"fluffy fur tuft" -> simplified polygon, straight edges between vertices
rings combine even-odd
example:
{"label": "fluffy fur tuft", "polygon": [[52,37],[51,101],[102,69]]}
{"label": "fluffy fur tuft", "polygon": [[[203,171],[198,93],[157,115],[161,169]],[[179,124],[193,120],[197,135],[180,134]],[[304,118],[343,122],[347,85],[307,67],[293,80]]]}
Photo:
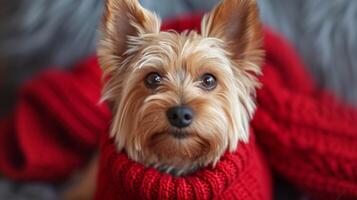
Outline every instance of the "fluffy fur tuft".
{"label": "fluffy fur tuft", "polygon": [[[260,73],[260,66],[263,56],[261,48],[262,32],[255,0],[223,0],[212,12],[205,16],[202,22],[202,34],[192,31],[178,33],[173,31],[167,32],[160,32],[160,21],[156,15],[142,8],[136,0],[108,0],[106,6],[106,11],[103,19],[102,38],[99,42],[98,51],[99,60],[104,72],[105,85],[103,92],[103,100],[109,101],[113,108],[113,118],[110,135],[114,138],[119,151],[125,149],[129,157],[148,166],[153,166],[164,171],[179,175],[186,174],[200,167],[215,164],[226,150],[235,151],[239,141],[247,142],[249,135],[249,122],[255,108],[254,100],[255,88],[259,85],[255,76]],[[194,113],[193,123],[188,127],[179,129],[172,126],[167,118],[166,113],[168,109],[180,105],[190,106]],[[201,86],[202,82],[201,77],[206,74],[213,74],[217,81],[217,87],[211,91],[204,90]],[[160,74],[163,78],[159,86],[154,89],[146,87],[145,80],[148,74],[153,72]],[[187,137],[179,138],[174,137],[172,133],[177,131],[184,132]]]}

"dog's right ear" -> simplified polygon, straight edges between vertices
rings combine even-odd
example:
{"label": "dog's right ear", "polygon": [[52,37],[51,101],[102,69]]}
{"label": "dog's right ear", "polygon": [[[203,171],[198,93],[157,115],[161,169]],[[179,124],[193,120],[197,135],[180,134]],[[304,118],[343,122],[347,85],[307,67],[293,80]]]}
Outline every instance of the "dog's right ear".
{"label": "dog's right ear", "polygon": [[[155,14],[142,7],[137,0],[106,0],[103,18],[100,29],[100,38],[98,42],[97,51],[99,62],[103,70],[104,77],[108,80],[103,93],[106,93],[114,87],[120,87],[116,83],[112,83],[109,79],[121,71],[126,71],[122,68],[122,64],[128,55],[126,54],[132,48],[139,44],[134,41],[140,41],[140,37],[145,34],[157,33],[160,31],[161,21]],[[103,99],[111,100],[107,93],[103,98]]]}
{"label": "dog's right ear", "polygon": [[106,0],[105,8],[101,26],[101,34],[98,46],[98,54],[102,67],[105,68],[112,66],[118,65],[118,61],[123,57],[128,48],[128,37],[139,37],[143,34],[150,33],[155,33],[160,31],[160,19],[153,13],[142,7],[137,0]]}

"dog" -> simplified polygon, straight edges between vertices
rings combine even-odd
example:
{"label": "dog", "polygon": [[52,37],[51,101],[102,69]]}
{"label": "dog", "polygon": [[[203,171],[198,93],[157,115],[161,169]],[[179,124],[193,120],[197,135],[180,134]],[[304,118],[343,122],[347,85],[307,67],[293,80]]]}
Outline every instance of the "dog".
{"label": "dog", "polygon": [[160,30],[161,21],[158,16],[142,7],[137,0],[107,0],[101,28],[101,34],[97,50],[99,62],[103,72],[104,87],[101,100],[109,103],[113,114],[110,130],[110,136],[115,142],[118,152],[125,151],[129,158],[148,167],[153,167],[160,171],[176,176],[185,176],[201,168],[215,165],[226,151],[233,152],[237,150],[239,142],[248,142],[249,134],[249,123],[255,110],[255,90],[260,86],[257,76],[261,74],[261,66],[264,56],[262,47],[263,33],[256,0],[223,0],[209,13],[203,17],[200,33],[193,31],[185,31],[181,33],[173,31],[164,32]]}

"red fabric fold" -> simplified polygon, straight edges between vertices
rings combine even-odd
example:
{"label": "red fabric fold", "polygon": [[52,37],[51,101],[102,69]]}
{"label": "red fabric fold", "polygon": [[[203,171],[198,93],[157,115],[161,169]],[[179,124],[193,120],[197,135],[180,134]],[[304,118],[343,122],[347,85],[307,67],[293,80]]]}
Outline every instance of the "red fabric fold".
{"label": "red fabric fold", "polygon": [[[101,73],[95,57],[87,59],[68,72],[53,71],[47,72],[25,86],[21,93],[15,112],[11,116],[0,123],[0,172],[16,180],[33,180],[60,181],[68,177],[74,170],[83,165],[97,145],[100,137],[102,142],[100,146],[101,158],[97,195],[97,199],[119,199],[118,194],[126,194],[131,197],[148,199],[159,198],[164,199],[173,193],[176,199],[197,199],[213,197],[224,199],[267,199],[271,190],[268,175],[269,166],[260,157],[260,147],[272,168],[296,186],[316,199],[357,199],[357,111],[339,101],[328,92],[317,87],[311,78],[304,70],[304,66],[292,48],[279,36],[268,30],[265,33],[265,47],[267,55],[261,79],[263,86],[258,92],[258,108],[251,125],[259,146],[259,150],[254,143],[254,134],[251,142],[246,145],[242,144],[234,154],[226,154],[215,169],[204,169],[186,178],[176,178],[162,174],[152,169],[147,169],[127,159],[125,154],[115,153],[113,145],[106,132],[111,117],[108,108],[104,105],[98,104],[101,85],[100,79]],[[186,29],[198,29],[201,15],[180,18],[164,25],[165,29],[173,28],[179,31]]]}

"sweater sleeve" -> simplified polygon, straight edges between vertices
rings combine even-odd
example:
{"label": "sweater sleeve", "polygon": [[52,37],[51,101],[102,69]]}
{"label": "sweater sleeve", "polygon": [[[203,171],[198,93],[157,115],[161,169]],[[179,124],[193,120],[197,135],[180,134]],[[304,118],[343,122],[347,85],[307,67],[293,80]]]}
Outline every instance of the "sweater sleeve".
{"label": "sweater sleeve", "polygon": [[60,71],[47,71],[34,80],[27,83],[21,91],[14,113],[6,119],[2,120],[0,131],[0,170],[4,175],[17,180],[27,180],[58,181],[67,178],[72,172],[83,164],[91,153],[96,148],[98,135],[105,130],[110,118],[109,112],[105,105],[99,105],[100,85],[100,70],[97,63],[96,58],[92,57],[77,65],[73,71],[66,72]]}

